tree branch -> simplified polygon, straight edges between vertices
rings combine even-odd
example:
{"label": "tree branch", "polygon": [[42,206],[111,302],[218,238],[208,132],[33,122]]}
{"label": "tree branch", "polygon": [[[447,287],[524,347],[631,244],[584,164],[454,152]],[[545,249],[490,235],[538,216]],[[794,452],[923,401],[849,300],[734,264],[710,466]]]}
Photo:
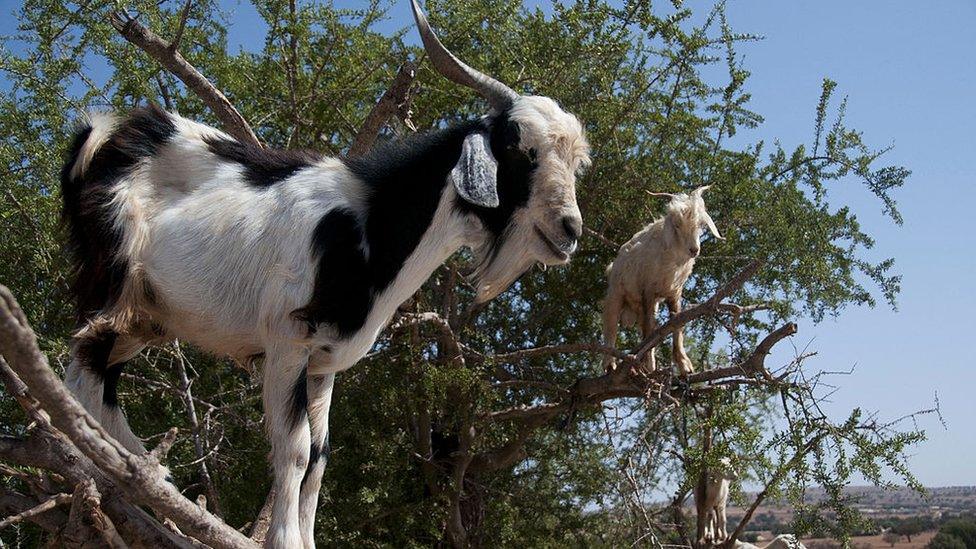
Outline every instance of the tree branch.
{"label": "tree branch", "polygon": [[236,139],[245,144],[261,147],[261,143],[245,119],[230,102],[227,97],[182,56],[173,44],[168,43],[136,20],[124,13],[116,11],[110,14],[110,21],[113,27],[128,41],[141,49],[177,77],[209,107],[221,122],[228,133]]}
{"label": "tree branch", "polygon": [[416,68],[413,62],[407,60],[401,66],[390,86],[383,94],[368,114],[349,149],[348,157],[356,157],[361,156],[370,149],[382,128],[391,116],[400,111],[409,100],[409,92],[416,73]]}
{"label": "tree branch", "polygon": [[134,455],[109,435],[74,398],[48,365],[46,359],[37,346],[36,338],[18,304],[6,287],[0,285],[0,352],[30,389],[31,393],[50,416],[52,424],[67,435],[80,451],[120,486],[138,503],[148,506],[161,515],[171,518],[182,529],[205,543],[220,547],[255,548],[253,541],[185,498],[173,485],[165,481],[159,474],[159,462],[151,455]]}
{"label": "tree branch", "polygon": [[33,507],[24,511],[8,517],[0,521],[0,529],[41,514],[53,509],[56,507],[70,502],[73,497],[69,494],[62,493],[53,496]]}

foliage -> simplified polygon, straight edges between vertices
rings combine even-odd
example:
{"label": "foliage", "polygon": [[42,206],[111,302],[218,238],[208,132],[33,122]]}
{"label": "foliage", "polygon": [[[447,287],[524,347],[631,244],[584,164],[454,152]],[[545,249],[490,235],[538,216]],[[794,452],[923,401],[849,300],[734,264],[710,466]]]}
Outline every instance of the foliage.
{"label": "foliage", "polygon": [[929,548],[936,549],[961,548],[972,549],[976,546],[976,521],[971,517],[950,520],[941,526],[938,533],[928,545]]}
{"label": "foliage", "polygon": [[[819,320],[855,305],[874,305],[878,296],[893,307],[900,285],[891,258],[872,263],[864,253],[875,245],[849,206],[830,202],[832,184],[855,180],[875,195],[892,222],[902,222],[892,193],[910,174],[904,167],[881,165],[882,155],[845,123],[846,101],[834,102],[837,85],[827,78],[813,114],[812,142],[789,149],[778,143],[731,148],[728,138],[763,121],[748,109],[748,76],[735,47],[758,37],[735,32],[727,26],[723,2],[701,15],[680,4],[659,5],[629,0],[621,6],[589,0],[556,3],[551,10],[527,9],[519,0],[426,3],[448,46],[469,63],[528,93],[550,95],[585,121],[596,160],[577,185],[586,225],[612,242],[623,242],[663,208],[643,191],[674,191],[712,183],[708,205],[727,241],[707,243],[685,296],[698,303],[752,258],[765,258],[768,264],[735,299],[741,303],[771,303],[770,313],[742,319],[728,348],[716,346],[723,324],[712,318],[693,325],[697,365],[730,365],[743,356],[762,332],[797,314]],[[803,378],[814,387],[808,394],[790,396],[746,386],[721,389],[680,409],[653,399],[616,400],[603,407],[582,407],[534,433],[516,465],[472,476],[463,488],[469,531],[485,545],[551,546],[626,543],[647,533],[680,538],[683,530],[647,532],[632,501],[654,497],[654,487],[675,486],[680,506],[701,469],[732,453],[744,478],[768,486],[768,495],[798,501],[809,483],[823,484],[831,496],[823,504],[801,507],[793,526],[798,533],[820,530],[842,538],[861,524],[839,488],[860,475],[879,484],[886,469],[917,487],[904,463],[904,450],[923,436],[883,425],[860,409],[838,422],[814,411],[819,378]],[[459,366],[442,359],[433,330],[415,327],[385,334],[374,357],[339,377],[331,418],[333,449],[319,514],[318,534],[331,545],[428,546],[443,540],[450,484],[445,471],[462,425],[490,410],[538,403],[553,395],[537,386],[504,387],[498,370],[560,390],[597,371],[600,359],[586,354],[553,355],[508,365],[471,361]],[[216,123],[201,101],[146,56],[119,38],[106,19],[115,2],[26,0],[18,11],[19,32],[4,39],[0,68],[7,80],[0,98],[0,204],[0,282],[14,289],[54,362],[63,360],[72,324],[58,221],[57,174],[74,119],[86,108],[126,108],[154,100],[193,118]],[[271,145],[342,152],[404,58],[421,55],[402,31],[388,35],[375,30],[387,5],[374,1],[360,9],[339,9],[328,3],[300,3],[294,11],[282,0],[253,1],[265,26],[263,38],[234,53],[227,44],[232,15],[219,2],[192,2],[180,49],[251,121],[259,137]],[[268,487],[256,376],[224,361],[191,352],[185,356],[209,451],[202,460],[186,436],[170,453],[178,484],[192,496],[205,490],[200,462],[207,464],[226,520],[237,527],[253,519]],[[598,239],[587,238],[570,268],[529,273],[500,298],[476,314],[458,335],[467,347],[486,355],[548,343],[596,340],[604,269],[617,250]],[[172,425],[189,426],[175,363],[183,360],[178,348],[147,352],[122,380],[121,400],[137,434],[157,437]],[[483,103],[422,66],[412,104],[412,122],[421,129],[483,114]],[[437,310],[451,287],[454,315],[470,310],[472,290],[456,277],[465,266],[463,253],[437,274],[408,307],[414,311]],[[141,23],[168,37],[179,24],[182,1],[131,3]],[[498,447],[517,433],[513,424],[481,424],[475,444],[479,452]],[[24,428],[10,398],[0,399],[1,431],[16,434]],[[429,428],[435,448],[429,465],[418,459],[416,433]],[[725,64],[725,82],[706,80],[709,67]],[[639,487],[624,482],[624,470],[636,471]],[[634,347],[636,335],[622,337],[621,348]]]}

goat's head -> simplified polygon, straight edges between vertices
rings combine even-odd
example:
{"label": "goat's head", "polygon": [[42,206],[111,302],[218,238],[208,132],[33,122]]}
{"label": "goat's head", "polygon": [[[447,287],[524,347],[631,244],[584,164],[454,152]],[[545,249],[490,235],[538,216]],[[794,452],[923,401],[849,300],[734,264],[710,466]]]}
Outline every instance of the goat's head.
{"label": "goat's head", "polygon": [[663,196],[671,198],[665,218],[665,235],[670,245],[678,250],[687,254],[693,259],[699,255],[701,233],[706,229],[717,239],[723,239],[706,209],[702,194],[711,186],[704,186],[693,190],[690,194],[648,193],[653,196]]}
{"label": "goat's head", "polygon": [[708,479],[710,483],[716,484],[724,480],[737,480],[738,476],[729,457],[724,457],[720,459],[719,464],[708,469]]}
{"label": "goat's head", "polygon": [[553,265],[567,263],[582,233],[582,218],[576,201],[575,181],[578,170],[589,163],[589,147],[581,124],[575,116],[562,110],[556,102],[548,97],[520,95],[504,84],[466,65],[444,47],[432,31],[416,0],[412,0],[413,10],[424,45],[434,69],[453,81],[473,89],[487,100],[492,110],[484,119],[484,132],[469,135],[465,141],[460,160],[452,175],[459,196],[458,207],[481,220],[481,233],[475,239],[477,298],[480,303],[498,295],[534,264]]}

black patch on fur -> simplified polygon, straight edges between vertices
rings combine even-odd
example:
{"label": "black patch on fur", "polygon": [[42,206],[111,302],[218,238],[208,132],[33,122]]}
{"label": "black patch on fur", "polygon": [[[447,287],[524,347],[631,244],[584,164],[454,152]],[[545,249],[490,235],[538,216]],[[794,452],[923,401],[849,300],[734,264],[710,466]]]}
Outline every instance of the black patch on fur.
{"label": "black patch on fur", "polygon": [[534,150],[528,154],[520,149],[520,132],[517,123],[512,122],[508,112],[504,111],[491,121],[489,137],[492,153],[498,163],[497,180],[497,189],[499,197],[499,207],[489,208],[469,203],[459,197],[455,205],[460,210],[477,216],[496,240],[502,238],[516,209],[525,205],[531,193],[531,176],[537,165],[534,158]]}
{"label": "black patch on fur", "polygon": [[307,371],[303,369],[300,374],[295,383],[292,390],[291,407],[290,417],[291,421],[291,429],[295,429],[299,423],[307,418],[308,395],[307,386]]}
{"label": "black patch on fur", "polygon": [[252,145],[246,145],[234,140],[221,138],[208,137],[203,139],[212,153],[226,160],[240,164],[244,169],[244,176],[248,183],[257,187],[268,187],[289,177],[298,171],[319,161],[322,157],[318,153],[300,150],[280,150],[263,148]]}
{"label": "black patch on fur", "polygon": [[347,167],[369,187],[368,213],[365,222],[365,231],[370,257],[369,265],[371,282],[375,291],[380,291],[391,283],[409,256],[415,249],[432,221],[449,174],[459,160],[464,140],[471,133],[485,129],[481,121],[463,123],[441,130],[397,140],[391,140],[377,146],[366,157],[346,161]]}
{"label": "black patch on fur", "polygon": [[124,362],[116,365],[106,368],[103,378],[103,402],[107,407],[118,408],[118,382],[124,367]]}
{"label": "black patch on fur", "polygon": [[81,128],[76,135],[61,173],[61,185],[63,205],[62,216],[68,231],[68,251],[72,258],[74,275],[71,289],[76,302],[79,323],[88,319],[98,312],[111,306],[119,298],[127,270],[127,261],[119,252],[124,234],[112,224],[110,204],[112,186],[121,178],[125,176],[142,160],[155,154],[176,130],[168,114],[156,105],[135,109],[120,123],[107,141],[95,152],[87,169],[76,177],[70,175],[84,144],[90,136],[92,128],[88,126]]}
{"label": "black patch on fur", "polygon": [[103,384],[103,403],[110,407],[118,407],[117,386],[124,364],[119,364],[109,368],[109,358],[117,338],[116,332],[110,331],[103,331],[96,334],[78,340],[74,353],[74,358],[82,367],[87,369],[100,378]]}
{"label": "black patch on fur", "polygon": [[326,436],[321,447],[317,444],[313,442],[311,445],[308,464],[302,479],[301,484],[303,487],[312,470],[321,461],[323,467],[327,463],[331,450],[328,434]]}
{"label": "black patch on fur", "polygon": [[[488,130],[493,122],[477,120],[458,124],[441,130],[380,143],[363,158],[345,160],[347,167],[367,186],[369,194],[365,219],[361,220],[348,211],[335,210],[325,214],[318,224],[312,239],[312,251],[318,262],[318,270],[310,303],[292,314],[307,323],[311,334],[319,322],[333,325],[340,337],[349,336],[361,328],[372,305],[373,296],[391,283],[415,249],[432,221],[450,173],[460,158],[464,139],[473,132]],[[505,135],[515,126],[502,114],[502,130],[491,129],[493,151],[499,160],[499,189],[503,207],[493,209],[476,207],[459,200],[462,209],[479,216],[493,233],[501,235],[517,205],[524,205],[528,196],[528,177],[513,177],[515,173],[527,171],[521,166],[532,163],[522,153],[517,166],[508,165],[513,154],[506,147]],[[363,241],[369,251],[368,260],[362,250]]]}
{"label": "black patch on fur", "polygon": [[306,322],[310,335],[319,323],[327,323],[333,326],[340,337],[351,335],[363,325],[372,303],[372,289],[367,262],[362,249],[363,233],[359,222],[353,214],[346,210],[338,209],[329,212],[318,222],[311,240],[312,253],[319,262],[312,297],[307,305],[292,312],[293,318]]}

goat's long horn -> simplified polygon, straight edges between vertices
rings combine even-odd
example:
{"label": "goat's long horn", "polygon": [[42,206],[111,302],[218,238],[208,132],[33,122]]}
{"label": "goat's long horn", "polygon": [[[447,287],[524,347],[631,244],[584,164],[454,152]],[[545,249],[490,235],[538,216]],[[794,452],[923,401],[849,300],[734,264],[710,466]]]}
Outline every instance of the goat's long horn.
{"label": "goat's long horn", "polygon": [[644,190],[649,195],[655,197],[661,197],[674,199],[677,195],[672,193],[660,192],[655,192]]}
{"label": "goat's long horn", "polygon": [[444,76],[454,82],[473,89],[485,98],[492,107],[498,110],[503,110],[511,105],[519,96],[515,91],[499,81],[472,68],[455,57],[450,51],[446,49],[432,30],[426,18],[416,0],[411,0],[413,12],[424,46],[430,58],[431,63],[436,70]]}

